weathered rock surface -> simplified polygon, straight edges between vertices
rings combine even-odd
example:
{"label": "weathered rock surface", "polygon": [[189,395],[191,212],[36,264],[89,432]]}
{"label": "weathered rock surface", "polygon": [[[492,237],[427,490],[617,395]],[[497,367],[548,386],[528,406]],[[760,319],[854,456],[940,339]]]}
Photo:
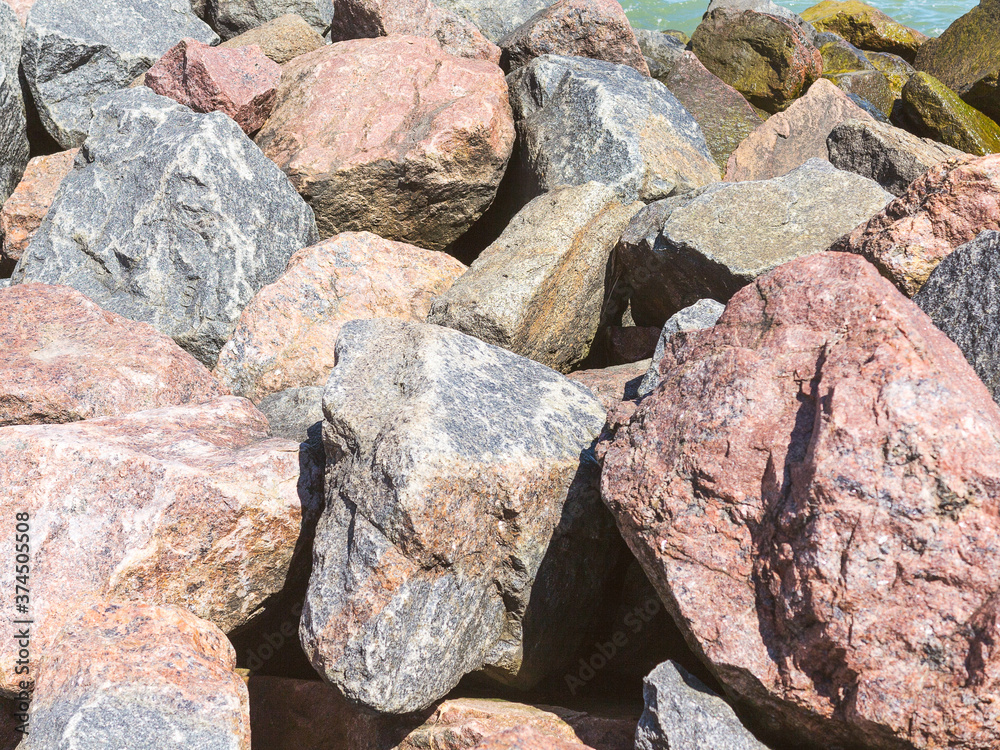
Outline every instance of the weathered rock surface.
{"label": "weathered rock surface", "polygon": [[265,154],[281,167],[315,212],[321,236],[326,237],[345,231],[365,231],[432,250],[442,250],[464,233],[492,202],[513,147],[514,129],[502,72],[490,62],[453,57],[434,40],[425,37],[395,36],[342,42],[302,56],[285,66],[275,111],[255,139]]}
{"label": "weathered rock surface", "polygon": [[101,96],[124,87],[146,70],[183,37],[211,44],[219,42],[217,35],[192,12],[189,0],[36,0],[26,26],[22,65],[41,121],[48,133],[65,149],[80,146],[86,138],[91,119],[91,108]]}
{"label": "weathered rock surface", "polygon": [[503,3],[496,0],[437,0],[437,4],[452,11],[471,22],[481,30],[486,37],[496,43],[524,23],[536,13],[551,4],[552,0],[507,0]]}
{"label": "weathered rock surface", "polygon": [[219,47],[223,49],[234,49],[252,45],[257,45],[268,58],[281,65],[298,56],[320,48],[325,44],[323,37],[298,14],[290,13],[278,17],[258,27],[251,29],[221,43]]}
{"label": "weathered rock surface", "polygon": [[199,114],[142,87],[109,94],[94,107],[94,122],[78,167],[66,177],[45,221],[15,269],[14,280],[71,285],[104,308],[155,326],[209,367],[214,366],[220,348],[227,341],[242,310],[260,288],[275,280],[284,270],[293,252],[316,241],[315,223],[309,207],[298,196],[284,175],[259,151],[232,120],[219,113]]}
{"label": "weathered rock surface", "polygon": [[699,124],[711,152],[720,169],[725,170],[729,158],[733,152],[762,122],[761,118],[741,94],[709,71],[691,51],[684,51],[666,75],[661,80]]}
{"label": "weathered rock surface", "polygon": [[887,191],[897,196],[903,195],[911,183],[937,164],[948,159],[964,156],[963,152],[932,140],[921,138],[899,128],[875,122],[859,120],[847,120],[833,129],[827,140],[830,162],[838,168],[856,173],[876,181]]}
{"label": "weathered rock surface", "polygon": [[708,70],[736,89],[754,106],[771,113],[783,110],[806,91],[822,74],[822,57],[809,38],[794,22],[751,10],[721,7],[710,11],[692,35],[692,49]]}
{"label": "weathered rock surface", "polygon": [[612,278],[619,278],[621,293],[630,299],[632,315],[637,325],[662,327],[673,314],[705,297],[724,302],[752,280],[797,257],[824,251],[836,240],[883,208],[892,197],[871,180],[838,169],[815,158],[785,176],[763,181],[713,184],[689,198],[670,199],[650,205],[636,216],[615,249]]}
{"label": "weathered rock surface", "polygon": [[323,420],[322,403],[323,388],[319,386],[306,386],[297,388],[292,388],[268,395],[261,400],[258,408],[267,417],[273,436],[301,441],[314,438],[315,428],[320,428]]}
{"label": "weathered rock surface", "polygon": [[222,350],[214,374],[234,393],[258,402],[269,394],[291,388],[324,385],[335,362],[334,350],[341,326],[349,320],[388,317],[424,322],[433,301],[467,270],[464,265],[449,255],[387,240],[371,234],[347,232],[297,252],[280,278],[260,291],[244,310],[229,341]]}
{"label": "weathered rock surface", "polygon": [[786,110],[769,118],[755,129],[730,156],[725,175],[727,181],[764,180],[785,175],[813,158],[828,159],[827,138],[833,129],[847,120],[860,120],[874,123],[874,119],[860,108],[831,82],[822,79],[815,82],[804,96],[795,102]]}
{"label": "weathered rock surface", "polygon": [[466,273],[432,303],[427,322],[449,327],[567,373],[586,359],[601,321],[609,257],[618,239],[642,204],[622,205],[612,187],[592,182],[580,186],[557,188],[534,199],[517,214],[498,239],[483,251]]}
{"label": "weathered rock surface", "polygon": [[591,623],[604,580],[618,549],[601,512],[593,483],[599,471],[589,448],[605,424],[605,409],[586,389],[541,365],[444,327],[384,319],[350,322],[340,330],[336,364],[324,393],[327,506],[317,530],[312,576],[300,628],[302,645],[319,673],[353,702],[384,712],[400,713],[421,709],[448,692],[465,673],[485,667],[493,678],[527,688],[551,670],[565,665]]}
{"label": "weathered rock surface", "polygon": [[713,299],[702,299],[671,316],[662,329],[651,361],[637,390],[637,397],[644,397],[650,394],[662,380],[659,367],[677,334],[700,330],[714,326],[726,307]]}
{"label": "weathered rock surface", "polygon": [[18,74],[23,40],[23,30],[13,8],[0,1],[0,205],[11,194],[20,180],[28,161],[29,151],[25,105]]}
{"label": "weathered rock surface", "polygon": [[[248,621],[264,601],[284,588],[303,526],[314,522],[320,506],[321,475],[317,467],[300,461],[298,442],[269,438],[267,420],[245,399],[225,397],[196,406],[178,406],[68,424],[0,427],[0,486],[11,507],[30,514],[32,529],[32,658],[45,658],[66,618],[91,601],[118,599],[180,605],[228,632]],[[0,690],[8,692],[18,683],[15,673],[16,643],[10,638],[0,648]],[[11,631],[18,616],[11,607],[0,620]],[[3,581],[13,590],[13,566]]]}
{"label": "weathered rock surface", "polygon": [[956,346],[867,262],[844,254],[826,253],[788,263],[734,297],[714,329],[692,335],[664,361],[665,382],[639,408],[627,431],[620,433],[604,459],[603,492],[626,539],[687,638],[728,691],[786,743],[873,748],[950,747],[985,750],[1000,742],[998,710],[990,698],[997,688],[996,653],[988,647],[996,627],[997,497],[1000,492],[1000,412]]}
{"label": "weathered rock surface", "polygon": [[318,32],[323,33],[330,27],[334,15],[333,0],[206,0],[206,9],[208,22],[219,34],[223,39],[227,40],[262,26],[267,23],[288,14],[297,14]]}
{"label": "weathered rock surface", "polygon": [[36,284],[21,284],[0,291],[0,308],[5,312],[0,324],[0,369],[5,374],[0,383],[0,425],[59,423],[106,416],[119,416],[141,410],[208,401],[226,393],[203,366],[171,340],[145,323],[137,323],[102,309],[71,287]]}
{"label": "weathered rock surface", "polygon": [[330,35],[334,42],[360,38],[367,38],[400,34],[435,38],[447,52],[457,56],[490,61],[499,64],[502,50],[483,35],[475,25],[452,11],[444,9],[430,0],[334,0],[334,16]]}
{"label": "weathered rock surface", "polygon": [[974,239],[982,231],[1000,229],[1000,156],[979,157],[965,156],[939,163],[911,184],[904,193],[838,243],[833,249],[861,254],[871,262],[905,294],[914,296],[940,261],[958,246]]}
{"label": "weathered rock surface", "polygon": [[231,49],[221,49],[204,44],[192,39],[184,39],[169,50],[145,75],[145,84],[155,93],[172,99],[198,112],[205,113],[219,111],[233,119],[245,133],[251,134],[259,130],[271,112],[274,104],[277,86],[282,74],[280,66],[265,55],[260,48],[252,45]]}
{"label": "weathered rock surface", "polygon": [[86,608],[61,633],[57,647],[47,653],[36,686],[29,737],[19,746],[25,750],[54,750],[71,746],[79,750],[105,750],[112,747],[221,750],[250,750],[250,714],[247,687],[235,670],[236,660],[232,645],[218,628],[178,607],[161,607],[144,604],[109,603]]}
{"label": "weathered rock surface", "polygon": [[629,66],[582,58],[543,55],[509,76],[511,102],[518,127],[524,188],[530,198],[562,185],[580,185],[594,180],[615,187],[624,202],[649,201],[688,191],[719,179],[719,173],[698,124],[664,85],[641,74]]}
{"label": "weathered rock surface", "polygon": [[825,33],[817,41],[823,62],[823,76],[834,74],[876,69],[872,62],[868,59],[863,51],[839,35],[832,33]]}
{"label": "weathered rock surface", "polygon": [[28,163],[23,176],[16,188],[0,209],[0,236],[2,243],[0,250],[0,264],[18,261],[30,242],[48,211],[62,181],[72,169],[77,149],[32,158]]}
{"label": "weathered rock surface", "polygon": [[650,72],[636,37],[621,5],[617,0],[559,0],[538,12],[515,30],[501,39],[499,44],[503,50],[503,65],[508,71],[522,67],[536,57],[546,54],[592,58],[630,66],[649,77]]}
{"label": "weathered rock surface", "polygon": [[913,67],[901,57],[888,53],[881,53],[866,51],[865,56],[886,78],[896,100],[900,99],[902,95],[902,90],[909,79],[916,71]]}
{"label": "weathered rock surface", "polygon": [[5,0],[6,4],[11,7],[22,26],[25,24],[29,10],[34,1],[35,0]]}
{"label": "weathered rock surface", "polygon": [[569,741],[552,737],[542,733],[531,727],[519,726],[514,728],[489,736],[477,745],[475,750],[586,750],[587,746],[579,742]]}
{"label": "weathered rock surface", "polygon": [[806,37],[815,44],[816,29],[799,15],[785,7],[770,0],[711,0],[706,12],[710,13],[715,10],[723,8],[741,12],[748,10],[777,17],[783,20],[787,21],[800,28]]}
{"label": "weathered rock surface", "polygon": [[868,107],[861,107],[867,110],[874,110],[879,113],[878,119],[887,121],[893,110],[897,99],[886,77],[877,70],[867,70],[833,74],[825,77],[847,94],[868,103]]}
{"label": "weathered rock surface", "polygon": [[980,156],[1000,152],[1000,127],[988,117],[961,100],[956,93],[935,78],[924,72],[918,72],[909,79],[902,92],[905,115],[912,121],[914,132],[944,143],[962,151]]}
{"label": "weathered rock surface", "polygon": [[639,45],[651,76],[661,80],[667,75],[685,50],[685,44],[667,33],[645,29],[633,28],[633,32]]}
{"label": "weathered rock surface", "polygon": [[636,729],[636,750],[701,750],[708,747],[717,750],[768,750],[766,746],[754,737],[741,723],[731,707],[700,680],[674,661],[668,661],[658,666],[645,680],[643,690],[645,710]]}
{"label": "weathered rock surface", "polygon": [[609,413],[623,401],[630,401],[637,398],[640,384],[650,364],[650,359],[598,369],[576,371],[567,375],[568,378],[585,386],[601,401]]}
{"label": "weathered rock surface", "polygon": [[997,313],[1000,297],[997,272],[1000,253],[1000,231],[983,231],[977,238],[957,248],[940,262],[913,299],[920,308],[930,316],[936,326],[958,345],[996,401],[1000,398],[1000,328]]}
{"label": "weathered rock surface", "polygon": [[812,24],[819,31],[829,31],[837,33],[855,45],[866,50],[896,54],[912,63],[920,47],[929,39],[925,35],[896,21],[878,9],[858,0],[824,0],[816,5],[802,12],[802,18]]}

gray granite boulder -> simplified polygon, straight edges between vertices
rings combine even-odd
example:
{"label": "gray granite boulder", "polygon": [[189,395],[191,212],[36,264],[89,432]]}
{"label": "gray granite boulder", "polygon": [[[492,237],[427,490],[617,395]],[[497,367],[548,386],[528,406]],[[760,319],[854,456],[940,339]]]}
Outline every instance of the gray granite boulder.
{"label": "gray granite boulder", "polygon": [[741,723],[732,708],[700,680],[674,661],[662,663],[645,678],[643,689],[645,708],[636,731],[635,750],[769,750],[766,746],[754,737]]}
{"label": "gray granite boulder", "polygon": [[428,322],[453,328],[536,361],[563,372],[570,372],[587,357],[600,323],[609,257],[623,231],[643,204],[622,205],[611,187],[592,182],[580,186],[557,188],[533,200],[518,213],[497,240],[486,248],[454,285],[432,303]]}
{"label": "gray granite boulder", "polygon": [[91,117],[91,107],[100,96],[125,87],[146,70],[183,37],[214,45],[220,39],[192,10],[189,0],[37,0],[32,7],[26,26],[23,56],[24,73],[43,126],[63,148],[79,147],[86,137]]}
{"label": "gray granite boulder", "polygon": [[141,87],[109,94],[95,104],[93,124],[76,168],[63,182],[46,217],[14,272],[15,283],[31,281],[72,286],[106,309],[153,325],[211,368],[243,309],[260,288],[274,281],[285,269],[292,253],[316,241],[317,234],[311,209],[297,194],[284,174],[250,141],[235,122],[221,113],[201,114]]}
{"label": "gray granite boulder", "polygon": [[455,13],[476,25],[485,36],[495,43],[519,27],[536,13],[552,4],[555,0],[436,0],[437,5]]}
{"label": "gray granite boulder", "polygon": [[262,399],[257,408],[267,417],[273,436],[302,441],[313,438],[323,420],[322,404],[323,388],[319,386],[304,386],[306,387],[291,388],[271,394]]}
{"label": "gray granite boulder", "polygon": [[20,180],[29,157],[25,107],[18,74],[23,34],[22,28],[13,10],[5,3],[0,3],[0,205],[8,198]]}
{"label": "gray granite boulder", "polygon": [[448,328],[392,319],[349,321],[340,332],[336,362],[324,394],[327,505],[317,530],[311,579],[300,627],[301,642],[316,671],[354,703],[383,712],[402,713],[421,709],[450,691],[464,674],[482,668],[492,678],[524,688],[535,684],[548,672],[565,667],[591,626],[619,547],[610,516],[603,512],[596,484],[600,471],[591,449],[605,422],[606,410],[588,389],[541,365]]}
{"label": "gray granite boulder", "polygon": [[874,180],[894,195],[901,196],[912,182],[941,161],[964,155],[961,151],[941,143],[914,135],[902,129],[885,124],[870,121],[850,120],[835,127],[827,138],[829,158],[832,164],[840,169],[853,172]]}
{"label": "gray granite boulder", "polygon": [[205,4],[207,20],[223,39],[227,40],[287,14],[295,14],[301,17],[312,27],[321,33],[327,32],[333,19],[333,0],[206,0]]}
{"label": "gray granite boulder", "polygon": [[675,37],[659,31],[653,31],[646,29],[632,28],[647,64],[651,76],[661,80],[668,75],[685,50],[686,45]]}
{"label": "gray granite boulder", "polygon": [[674,314],[664,325],[657,343],[650,365],[637,390],[637,395],[642,398],[650,394],[661,381],[659,367],[668,344],[677,333],[699,330],[714,326],[725,309],[724,305],[712,299],[703,299]]}
{"label": "gray granite boulder", "polygon": [[640,200],[647,202],[683,193],[722,178],[698,124],[663,84],[645,76],[629,66],[578,57],[542,55],[508,76],[511,102],[520,139],[520,161],[524,187],[532,197],[560,185],[578,185],[594,180],[614,187],[625,202]]}
{"label": "gray granite boulder", "polygon": [[914,301],[950,339],[956,343],[996,401],[1000,403],[1000,284],[1000,231],[984,231],[973,240],[957,248],[940,262],[914,297]]}
{"label": "gray granite boulder", "polygon": [[713,184],[695,193],[654,203],[637,214],[615,249],[611,274],[616,279],[614,307],[622,309],[629,303],[636,326],[662,326],[673,314],[705,297],[726,303],[735,292],[761,275],[797,257],[827,250],[834,242],[882,209],[893,197],[872,180],[837,169],[825,160],[813,159],[783,176],[767,180]]}

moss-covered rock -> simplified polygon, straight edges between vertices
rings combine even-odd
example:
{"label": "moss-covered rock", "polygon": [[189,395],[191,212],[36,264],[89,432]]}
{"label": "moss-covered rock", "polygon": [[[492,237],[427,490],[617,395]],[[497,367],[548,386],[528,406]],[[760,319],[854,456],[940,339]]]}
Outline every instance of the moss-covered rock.
{"label": "moss-covered rock", "polygon": [[682,43],[685,46],[691,42],[691,38],[689,35],[682,31],[674,29],[668,29],[666,30],[662,30],[661,33],[671,37]]}
{"label": "moss-covered rock", "polygon": [[875,68],[885,76],[896,100],[901,98],[903,88],[916,71],[913,66],[897,55],[890,53],[871,52],[867,51],[865,55]]}
{"label": "moss-covered rock", "polygon": [[819,47],[823,62],[823,70],[824,76],[835,74],[858,71],[875,70],[875,66],[870,62],[863,51],[838,35],[824,33],[823,37],[835,37],[831,40],[823,42]]}
{"label": "moss-covered rock", "polygon": [[811,23],[819,31],[831,31],[839,34],[856,46],[867,50],[894,53],[912,62],[920,48],[928,39],[925,35],[896,21],[881,11],[859,0],[825,0],[801,13],[802,18]]}
{"label": "moss-covered rock", "polygon": [[891,116],[896,98],[885,76],[875,69],[870,70],[854,71],[844,73],[824,74],[824,78],[830,80],[846,93],[855,95],[871,104],[874,108],[887,117]]}
{"label": "moss-covered rock", "polygon": [[816,80],[822,75],[823,63],[820,53],[798,26],[789,21],[754,11],[719,8],[707,14],[692,36],[692,49],[706,68],[742,94],[752,105],[771,113],[784,110]]}
{"label": "moss-covered rock", "polygon": [[929,74],[921,71],[913,75],[903,90],[904,111],[918,135],[929,137],[963,151],[980,156],[1000,152],[1000,126],[980,111],[968,105],[952,90],[943,83]]}

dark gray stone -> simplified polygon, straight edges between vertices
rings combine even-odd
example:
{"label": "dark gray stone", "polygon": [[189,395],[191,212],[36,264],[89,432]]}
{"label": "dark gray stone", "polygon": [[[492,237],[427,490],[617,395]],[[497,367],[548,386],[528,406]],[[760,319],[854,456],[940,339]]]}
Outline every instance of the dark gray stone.
{"label": "dark gray stone", "polygon": [[713,327],[725,309],[724,305],[712,299],[703,299],[675,314],[664,324],[649,367],[638,388],[637,395],[642,398],[650,394],[661,381],[659,366],[669,342],[676,334]]}
{"label": "dark gray stone", "polygon": [[657,667],[644,681],[643,693],[645,705],[636,733],[635,749],[642,750],[768,750],[767,746],[755,738],[741,723],[732,708],[700,680],[674,661],[667,661]]}
{"label": "dark gray stone", "polygon": [[26,27],[23,57],[24,72],[42,123],[50,135],[64,148],[79,147],[86,137],[91,117],[91,107],[100,96],[123,88],[145,71],[182,38],[193,38],[212,45],[219,41],[218,36],[193,13],[189,0],[37,0],[31,9]]}
{"label": "dark gray stone", "polygon": [[299,633],[315,669],[353,702],[383,712],[401,713],[420,709],[449,692],[464,674],[482,668],[494,679],[528,688],[552,670],[564,668],[594,621],[601,593],[620,548],[610,515],[603,513],[597,486],[600,471],[591,449],[606,420],[604,407],[586,388],[539,364],[450,329],[392,319],[351,321],[342,328],[336,349],[337,361],[324,393],[327,505],[317,530],[310,584]]}
{"label": "dark gray stone", "polygon": [[22,28],[13,10],[5,2],[0,2],[0,206],[6,200],[20,181],[29,157],[25,106],[18,74],[23,35]]}
{"label": "dark gray stone", "polygon": [[318,385],[288,389],[268,395],[257,406],[267,416],[273,436],[295,440],[304,441],[312,438],[314,433],[323,420],[322,401],[324,389]]}
{"label": "dark gray stone", "polygon": [[90,134],[78,157],[77,167],[63,182],[45,220],[14,271],[15,283],[32,281],[73,286],[104,308],[153,325],[211,368],[243,308],[260,289],[283,273],[292,253],[317,241],[313,212],[295,191],[284,174],[250,141],[235,122],[221,113],[200,114],[141,87],[109,94],[97,102]]}
{"label": "dark gray stone", "polygon": [[632,67],[578,57],[542,55],[508,76],[511,102],[520,138],[520,167],[529,198],[560,185],[580,185],[593,180],[614,187],[624,201],[642,200],[648,202],[683,193],[722,178],[699,125],[661,82],[642,75]]}
{"label": "dark gray stone", "polygon": [[935,325],[956,343],[997,402],[1000,403],[1000,231],[984,231],[975,239],[955,249],[940,262],[913,299],[922,310],[929,315]]}
{"label": "dark gray stone", "polygon": [[316,30],[324,34],[328,31],[333,19],[333,0],[205,0],[206,17],[211,25],[223,39],[227,40],[287,14],[296,14],[300,16]]}
{"label": "dark gray stone", "polygon": [[649,68],[651,77],[661,80],[666,77],[686,49],[686,45],[676,38],[659,31],[653,31],[645,29],[633,28],[634,33]]}
{"label": "dark gray stone", "polygon": [[556,0],[436,0],[436,5],[454,12],[477,26],[484,35],[495,43],[519,27],[536,13],[552,4]]}

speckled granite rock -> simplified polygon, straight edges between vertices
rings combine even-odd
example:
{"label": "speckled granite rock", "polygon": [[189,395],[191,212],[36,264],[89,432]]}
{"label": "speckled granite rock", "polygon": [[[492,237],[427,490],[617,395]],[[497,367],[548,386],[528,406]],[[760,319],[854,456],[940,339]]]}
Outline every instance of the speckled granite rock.
{"label": "speckled granite rock", "polygon": [[530,198],[560,185],[579,185],[594,180],[614,187],[624,201],[650,201],[688,191],[719,179],[719,173],[698,124],[664,85],[628,66],[576,57],[543,55],[508,76],[511,102],[521,141],[522,188]]}
{"label": "speckled granite rock", "polygon": [[876,70],[864,70],[827,75],[823,76],[832,82],[841,90],[850,96],[855,97],[867,103],[867,107],[861,107],[867,111],[873,110],[879,113],[878,121],[887,121],[892,114],[898,98],[894,93],[886,77],[880,72]]}
{"label": "speckled granite rock", "polygon": [[922,71],[914,74],[903,88],[902,97],[905,113],[912,124],[912,130],[918,134],[944,143],[962,151],[980,156],[1000,152],[1000,126],[980,111],[963,102],[956,93],[932,76]]}
{"label": "speckled granite rock", "polygon": [[57,647],[47,653],[36,684],[29,735],[19,747],[23,750],[56,750],[69,747],[79,750],[108,750],[112,748],[157,748],[161,750],[250,750],[250,714],[247,687],[237,673],[234,649],[219,629],[178,607],[160,607],[143,604],[111,603],[86,608],[61,632]]}
{"label": "speckled granite rock", "polygon": [[337,344],[337,361],[324,394],[327,506],[317,530],[312,577],[299,631],[304,649],[320,674],[356,703],[382,712],[401,713],[421,709],[448,692],[465,673],[482,668],[495,679],[526,688],[567,663],[590,626],[611,561],[619,551],[600,508],[594,484],[600,470],[588,449],[605,424],[605,409],[586,389],[543,366],[445,327],[384,319],[346,323]]}
{"label": "speckled granite rock", "polygon": [[221,347],[229,337],[242,310],[259,289],[278,278],[293,252],[317,240],[312,211],[298,196],[284,175],[260,152],[233,121],[221,113],[198,114],[141,86],[107,95],[95,107],[95,120],[78,168],[66,177],[45,221],[14,271],[15,282],[32,281],[73,286],[104,308],[153,325],[211,368]]}
{"label": "speckled granite rock", "polygon": [[588,750],[587,746],[579,742],[563,740],[544,734],[529,726],[519,726],[488,736],[475,746],[475,750]]}
{"label": "speckled granite rock", "polygon": [[812,24],[817,31],[831,31],[839,34],[858,47],[866,50],[896,54],[912,62],[921,46],[928,40],[927,36],[898,22],[878,9],[859,0],[824,0],[801,13],[802,18]]}
{"label": "speckled granite rock", "polygon": [[659,338],[650,364],[637,390],[637,397],[645,397],[653,391],[662,379],[659,368],[669,346],[677,334],[700,330],[714,326],[725,309],[724,305],[712,299],[702,299],[672,315],[664,325]]}
{"label": "speckled granite rock", "polygon": [[18,75],[23,37],[23,31],[19,21],[11,7],[0,1],[0,205],[11,194],[20,180],[28,162],[29,150],[25,104]]}
{"label": "speckled granite rock", "polygon": [[11,195],[0,209],[0,237],[2,244],[0,251],[0,264],[18,261],[37,231],[49,208],[62,181],[72,169],[77,150],[72,150],[36,157],[29,161],[23,177]]}
{"label": "speckled granite rock", "polygon": [[578,370],[567,375],[568,378],[585,386],[601,401],[607,411],[611,412],[623,401],[629,401],[638,398],[638,389],[651,361],[647,359],[625,364],[590,370]]}
{"label": "speckled granite rock", "polygon": [[258,406],[268,419],[272,434],[277,437],[301,441],[312,438],[312,429],[320,427],[323,420],[322,402],[323,388],[317,385],[288,389],[271,394],[263,398]]}
{"label": "speckled granite rock", "polygon": [[491,40],[498,43],[500,39],[528,20],[532,15],[548,6],[553,0],[437,0],[437,4],[454,12],[474,24]]}
{"label": "speckled granite rock", "polygon": [[219,47],[223,49],[233,49],[256,44],[268,58],[281,65],[298,56],[322,47],[325,43],[323,37],[300,16],[294,13],[288,13],[222,42]]}
{"label": "speckled granite rock", "polygon": [[685,50],[685,44],[672,36],[662,32],[638,28],[633,28],[633,32],[642,52],[651,76],[662,81]]}
{"label": "speckled granite rock", "polygon": [[206,0],[207,20],[225,41],[287,14],[296,14],[303,18],[312,28],[321,33],[328,29],[333,17],[333,0]]}
{"label": "speckled granite rock", "polygon": [[189,37],[210,44],[219,42],[217,35],[192,12],[189,0],[36,0],[26,26],[22,65],[42,123],[50,135],[65,149],[80,146],[86,138],[91,118],[91,108],[101,96],[126,86],[154,63],[181,38]]}
{"label": "speckled granite rock", "polygon": [[557,188],[533,200],[516,215],[498,239],[483,251],[466,273],[432,303],[427,321],[459,330],[488,343],[499,346],[565,373],[573,369],[587,357],[601,321],[609,256],[632,217],[643,204],[622,205],[612,187],[592,182],[580,186]]}
{"label": "speckled granite rock", "polygon": [[795,13],[785,7],[770,0],[711,0],[706,11],[708,13],[723,8],[738,11],[744,11],[749,10],[777,17],[791,23],[799,28],[810,42],[815,43],[817,31],[811,24],[803,19],[801,15]]}

